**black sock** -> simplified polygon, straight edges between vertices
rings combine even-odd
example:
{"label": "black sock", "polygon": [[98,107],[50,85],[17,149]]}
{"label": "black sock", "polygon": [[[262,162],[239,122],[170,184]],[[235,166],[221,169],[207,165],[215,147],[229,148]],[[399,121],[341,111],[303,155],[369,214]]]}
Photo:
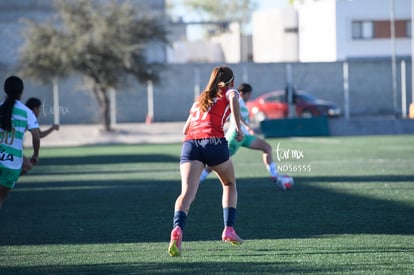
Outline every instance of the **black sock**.
{"label": "black sock", "polygon": [[181,211],[177,211],[174,213],[173,224],[173,228],[177,227],[175,226],[181,226],[179,227],[183,230],[185,225],[187,216],[185,212]]}
{"label": "black sock", "polygon": [[227,226],[234,226],[236,218],[236,208],[230,207],[226,208],[223,208],[223,213],[224,225]]}

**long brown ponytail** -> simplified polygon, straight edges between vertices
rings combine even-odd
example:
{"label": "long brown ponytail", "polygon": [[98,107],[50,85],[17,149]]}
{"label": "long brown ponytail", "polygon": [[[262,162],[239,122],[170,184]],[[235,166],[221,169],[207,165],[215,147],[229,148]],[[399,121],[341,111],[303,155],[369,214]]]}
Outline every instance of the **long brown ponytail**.
{"label": "long brown ponytail", "polygon": [[214,68],[211,74],[210,79],[205,89],[201,94],[198,99],[200,106],[200,110],[203,112],[207,112],[210,106],[212,106],[214,102],[214,98],[221,96],[220,94],[219,88],[227,86],[231,83],[234,78],[232,69],[230,67],[222,65]]}

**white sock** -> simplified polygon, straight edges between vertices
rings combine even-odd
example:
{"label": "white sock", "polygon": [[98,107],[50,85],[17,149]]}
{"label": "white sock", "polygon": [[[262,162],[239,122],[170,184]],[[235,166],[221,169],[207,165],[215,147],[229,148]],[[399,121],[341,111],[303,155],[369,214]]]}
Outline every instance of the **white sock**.
{"label": "white sock", "polygon": [[204,181],[206,179],[210,172],[205,169],[204,169],[201,174],[200,178],[200,182]]}
{"label": "white sock", "polygon": [[267,164],[267,169],[270,174],[271,177],[277,177],[278,175],[277,167],[275,163],[274,162],[270,163],[268,166]]}

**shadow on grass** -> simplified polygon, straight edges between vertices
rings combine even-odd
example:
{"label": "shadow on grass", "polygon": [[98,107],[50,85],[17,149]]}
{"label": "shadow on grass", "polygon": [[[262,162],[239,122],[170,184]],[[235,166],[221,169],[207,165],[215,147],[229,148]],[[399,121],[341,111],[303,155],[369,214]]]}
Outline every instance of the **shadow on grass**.
{"label": "shadow on grass", "polygon": [[[20,274],[47,274],[51,272],[58,274],[80,274],[92,272],[94,274],[194,274],[198,272],[202,274],[252,274],[252,270],[257,270],[253,274],[257,273],[264,274],[286,273],[293,274],[312,273],[316,272],[319,274],[330,274],[332,270],[345,272],[349,272],[349,266],[343,266],[317,267],[313,268],[293,263],[279,262],[267,263],[226,261],[225,263],[203,262],[184,263],[177,259],[173,259],[177,261],[171,263],[161,262],[153,263],[129,263],[107,264],[85,265],[39,266],[33,267],[11,268],[7,269],[7,273]],[[364,271],[364,267],[354,268],[353,272]]]}
{"label": "shadow on grass", "polygon": [[296,177],[294,178],[300,182],[310,183],[341,182],[353,182],[357,183],[372,182],[387,182],[392,183],[410,181],[414,182],[414,175],[370,175],[368,176],[331,176],[309,177]]}
{"label": "shadow on grass", "polygon": [[[378,176],[357,176],[320,177],[295,177],[296,184],[291,191],[283,191],[278,189],[267,179],[260,178],[238,179],[238,192],[239,196],[237,224],[238,232],[243,238],[250,239],[303,238],[327,234],[396,234],[409,235],[414,234],[414,207],[392,199],[386,199],[388,192],[409,192],[414,193],[414,175],[390,175]],[[208,226],[203,213],[210,212],[208,216],[210,220],[218,215],[217,210],[215,214],[204,205],[194,204],[192,211],[198,211],[197,215],[192,214],[197,221],[191,223],[191,227],[195,227],[193,235],[186,232],[188,236],[196,240],[200,233],[209,234],[203,228]],[[381,199],[361,195],[361,187],[367,189],[375,189],[386,198]],[[346,192],[342,190],[343,184],[353,184],[355,190]],[[217,188],[216,192],[220,192],[219,184],[213,180],[207,180],[206,185],[210,183]],[[199,195],[197,200],[205,200],[204,204],[207,204],[209,199]],[[385,183],[389,185],[388,189],[384,187]],[[204,184],[199,189],[207,188]],[[215,205],[220,203],[218,198]],[[216,222],[220,226],[218,218]],[[216,229],[213,233],[218,234]]]}
{"label": "shadow on grass", "polygon": [[[19,183],[0,211],[0,245],[51,244],[113,243],[122,242],[168,242],[172,223],[173,206],[180,189],[179,181],[167,181],[154,179],[144,180],[95,181],[79,182],[72,181],[45,183]],[[408,205],[392,200],[370,198],[341,192],[340,188],[324,188],[319,183],[327,182],[336,184],[347,183],[372,182],[372,188],[384,188],[382,182],[401,182],[414,181],[414,176],[403,176],[341,177],[299,177],[293,190],[286,192],[281,191],[264,178],[238,179],[239,205],[237,228],[240,235],[247,239],[303,238],[327,234],[398,234],[407,235],[414,234],[414,209]],[[215,179],[210,179],[201,184],[198,195],[192,206],[185,232],[185,240],[219,240],[222,228],[221,188]]]}
{"label": "shadow on grass", "polygon": [[170,162],[179,163],[179,157],[175,157],[167,154],[139,154],[129,155],[121,154],[117,155],[115,154],[110,156],[106,155],[76,156],[72,157],[68,156],[55,158],[57,157],[41,157],[41,165],[68,165],[68,163],[72,163],[77,165],[82,164],[106,164],[121,163],[125,163],[158,162]]}

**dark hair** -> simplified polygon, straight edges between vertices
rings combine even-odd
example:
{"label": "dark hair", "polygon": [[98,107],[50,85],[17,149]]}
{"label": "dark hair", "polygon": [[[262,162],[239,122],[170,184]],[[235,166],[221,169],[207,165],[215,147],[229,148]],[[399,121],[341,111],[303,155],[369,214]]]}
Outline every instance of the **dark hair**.
{"label": "dark hair", "polygon": [[0,127],[7,131],[12,131],[12,120],[11,122],[13,108],[16,100],[20,99],[23,92],[24,87],[23,82],[19,77],[15,76],[10,76],[5,80],[4,85],[4,90],[7,95],[6,99],[0,107]]}
{"label": "dark hair", "polygon": [[251,85],[246,83],[242,83],[238,86],[237,90],[244,93],[251,93],[252,91],[253,90]]}
{"label": "dark hair", "polygon": [[214,68],[211,74],[210,79],[205,89],[199,97],[198,101],[200,104],[200,108],[202,112],[207,112],[210,106],[212,106],[214,102],[214,98],[221,95],[219,93],[219,88],[229,86],[232,82],[234,78],[233,72],[231,68],[224,65],[222,65]]}
{"label": "dark hair", "polygon": [[41,100],[37,98],[32,97],[30,98],[26,101],[25,105],[32,110],[35,108],[39,108],[41,105]]}

